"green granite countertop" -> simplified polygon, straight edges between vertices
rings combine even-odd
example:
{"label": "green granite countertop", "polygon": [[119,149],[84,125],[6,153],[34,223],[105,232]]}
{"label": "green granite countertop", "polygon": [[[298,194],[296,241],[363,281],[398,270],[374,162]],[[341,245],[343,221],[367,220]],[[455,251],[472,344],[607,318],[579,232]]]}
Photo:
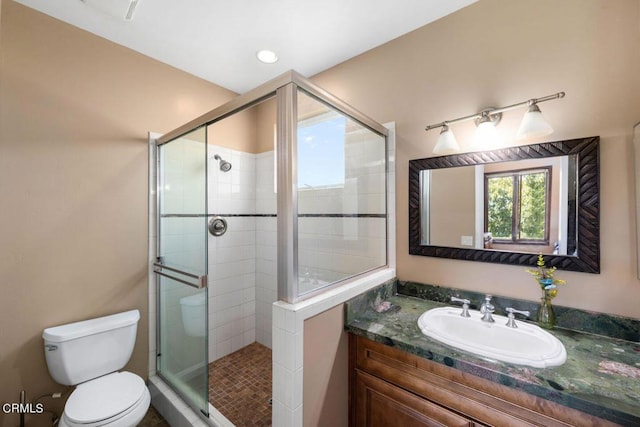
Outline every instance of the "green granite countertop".
{"label": "green granite countertop", "polygon": [[[403,295],[384,296],[395,307],[385,313],[378,313],[365,300],[348,302],[345,328],[349,332],[389,345],[434,361],[575,409],[627,426],[640,426],[640,343],[558,328],[551,331],[565,346],[568,360],[562,366],[550,368],[534,368],[485,359],[440,343],[423,335],[417,325],[418,316],[430,309],[450,305]],[[364,299],[372,300],[370,295]]]}

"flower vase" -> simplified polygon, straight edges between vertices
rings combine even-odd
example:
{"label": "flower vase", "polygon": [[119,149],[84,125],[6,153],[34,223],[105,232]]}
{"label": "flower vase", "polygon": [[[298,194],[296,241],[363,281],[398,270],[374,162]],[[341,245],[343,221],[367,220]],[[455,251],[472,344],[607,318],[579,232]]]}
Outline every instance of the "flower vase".
{"label": "flower vase", "polygon": [[540,327],[547,329],[552,329],[555,324],[556,318],[551,301],[552,301],[552,297],[545,291],[544,291],[540,306],[537,313],[537,322]]}

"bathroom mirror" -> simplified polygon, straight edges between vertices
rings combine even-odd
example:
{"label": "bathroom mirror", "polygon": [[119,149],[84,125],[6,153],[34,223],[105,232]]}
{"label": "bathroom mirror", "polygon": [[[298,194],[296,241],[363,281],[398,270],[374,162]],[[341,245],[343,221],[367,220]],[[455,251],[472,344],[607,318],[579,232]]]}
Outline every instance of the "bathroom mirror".
{"label": "bathroom mirror", "polygon": [[538,254],[543,253],[547,265],[566,270],[599,273],[599,136],[578,139],[514,147],[496,150],[411,160],[409,166],[409,254],[516,265],[535,265]]}

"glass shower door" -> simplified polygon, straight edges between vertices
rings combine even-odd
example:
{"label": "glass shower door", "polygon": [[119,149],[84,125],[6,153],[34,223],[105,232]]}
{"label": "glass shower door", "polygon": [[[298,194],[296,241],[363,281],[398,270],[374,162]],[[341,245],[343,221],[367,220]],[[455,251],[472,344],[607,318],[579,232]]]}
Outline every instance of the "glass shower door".
{"label": "glass shower door", "polygon": [[159,146],[157,151],[158,159],[158,258],[154,266],[157,280],[158,306],[158,350],[157,367],[159,375],[166,381],[193,407],[208,416],[208,371],[207,248],[206,133],[206,127],[201,127],[189,133]]}

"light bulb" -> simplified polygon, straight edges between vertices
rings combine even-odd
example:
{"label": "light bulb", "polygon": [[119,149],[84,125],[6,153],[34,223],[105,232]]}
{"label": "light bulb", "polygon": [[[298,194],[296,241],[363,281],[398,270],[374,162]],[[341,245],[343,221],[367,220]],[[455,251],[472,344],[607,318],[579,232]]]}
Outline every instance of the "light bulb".
{"label": "light bulb", "polygon": [[459,146],[455,137],[453,133],[447,125],[443,125],[442,129],[435,147],[434,146],[433,153],[436,154],[448,154],[453,153],[459,151]]}
{"label": "light bulb", "polygon": [[538,106],[535,104],[530,105],[522,120],[520,127],[517,134],[517,139],[534,138],[543,137],[552,133],[553,129],[543,117]]}
{"label": "light bulb", "polygon": [[478,124],[474,141],[474,144],[479,148],[484,149],[491,148],[497,145],[498,134],[496,129],[495,124],[488,115],[483,115]]}

